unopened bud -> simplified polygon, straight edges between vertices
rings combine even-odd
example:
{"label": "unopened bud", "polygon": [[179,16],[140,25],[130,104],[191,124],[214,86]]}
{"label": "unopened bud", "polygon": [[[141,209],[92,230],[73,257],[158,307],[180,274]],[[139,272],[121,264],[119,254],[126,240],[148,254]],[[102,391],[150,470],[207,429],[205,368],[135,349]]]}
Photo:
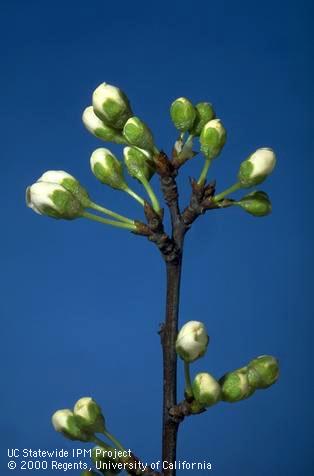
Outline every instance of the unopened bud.
{"label": "unopened bud", "polygon": [[215,404],[220,400],[221,396],[221,388],[219,384],[214,377],[207,373],[198,373],[195,378],[192,385],[193,393],[195,399],[199,403],[204,407],[208,407]]}
{"label": "unopened bud", "polygon": [[79,425],[77,420],[74,414],[71,410],[67,409],[62,409],[64,410],[59,410],[54,413],[52,417],[52,424],[55,430],[63,434],[67,438],[71,440],[86,441],[90,441],[91,435],[86,433]]}
{"label": "unopened bud", "polygon": [[272,149],[268,148],[259,148],[245,160],[241,163],[238,175],[239,182],[240,182],[243,188],[249,188],[258,184],[262,182],[270,175],[274,168],[276,163],[276,157]]}
{"label": "unopened bud", "polygon": [[248,375],[247,368],[245,367],[228,373],[219,380],[222,390],[222,400],[232,403],[242,400],[252,395],[255,389],[251,386],[248,379]]}
{"label": "unopened bud", "polygon": [[173,102],[171,106],[170,111],[171,118],[175,126],[179,131],[184,132],[190,130],[193,126],[196,115],[195,109],[192,103],[186,98],[180,97]]}
{"label": "unopened bud", "polygon": [[207,158],[212,159],[219,155],[226,141],[226,131],[223,125],[219,119],[213,119],[206,123],[201,132],[200,137],[201,150]]}
{"label": "unopened bud", "polygon": [[143,176],[149,181],[154,174],[154,170],[151,165],[152,158],[148,151],[135,147],[125,147],[123,151],[124,157],[124,161],[129,174],[134,178],[140,181]]}
{"label": "unopened bud", "polygon": [[58,219],[64,219],[71,220],[81,216],[84,210],[84,207],[78,198],[61,185],[47,182],[37,182],[27,188],[26,193],[26,200],[27,206],[34,210],[37,214],[46,215]]}
{"label": "unopened bud", "polygon": [[123,168],[122,164],[115,156],[111,151],[105,148],[97,148],[92,154],[90,160],[91,169],[93,173],[99,181],[115,189],[122,190],[127,189],[127,184],[124,178],[123,173]]}
{"label": "unopened bud", "polygon": [[152,151],[154,147],[154,142],[152,133],[146,124],[142,120],[135,116],[129,119],[125,124],[123,130],[123,134],[125,138],[129,144],[147,150]]}
{"label": "unopened bud", "polygon": [[132,115],[132,113],[128,98],[119,88],[105,83],[100,84],[94,92],[92,101],[95,114],[106,124],[119,130],[122,130],[126,122]]}
{"label": "unopened bud", "polygon": [[248,377],[250,382],[254,387],[259,389],[266,388],[274,384],[277,380],[279,376],[279,364],[277,359],[271,356],[265,355],[258,357],[250,362],[248,366]]}
{"label": "unopened bud", "polygon": [[64,171],[48,171],[43,174],[37,181],[38,182],[58,184],[65,188],[68,192],[72,193],[82,204],[82,205],[87,207],[90,201],[88,193],[85,188],[81,185],[77,179],[68,173]]}
{"label": "unopened bud", "polygon": [[256,191],[249,194],[244,197],[239,201],[234,203],[242,208],[247,212],[252,215],[258,217],[265,216],[271,213],[272,208],[271,203],[268,196],[265,192],[260,191]]}
{"label": "unopened bud", "polygon": [[176,341],[176,352],[185,362],[190,363],[194,361],[203,356],[206,352],[209,340],[205,326],[202,322],[194,321],[189,321],[182,327],[178,334]]}
{"label": "unopened bud", "polygon": [[202,130],[206,123],[210,121],[215,118],[215,113],[213,107],[210,103],[206,102],[199,102],[195,107],[196,115],[195,120],[193,126],[190,130],[190,133],[194,136],[200,136]]}
{"label": "unopened bud", "polygon": [[73,410],[76,417],[78,421],[80,428],[87,432],[92,434],[101,432],[105,431],[105,421],[101,409],[97,403],[90,397],[85,397],[78,400],[75,405]]}
{"label": "unopened bud", "polygon": [[82,117],[83,122],[88,131],[98,138],[108,142],[111,142],[119,144],[125,144],[125,140],[120,131],[106,124],[100,119],[96,115],[92,106],[88,106],[84,111]]}

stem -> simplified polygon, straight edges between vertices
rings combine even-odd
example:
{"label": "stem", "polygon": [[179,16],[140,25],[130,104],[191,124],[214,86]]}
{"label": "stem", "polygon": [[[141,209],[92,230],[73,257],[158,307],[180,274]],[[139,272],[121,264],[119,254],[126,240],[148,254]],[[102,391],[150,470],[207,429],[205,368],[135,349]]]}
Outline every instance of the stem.
{"label": "stem", "polygon": [[122,215],[116,213],[97,204],[91,201],[90,200],[89,207],[91,208],[102,213],[112,217],[120,221],[131,224],[134,224],[134,221]]}
{"label": "stem", "polygon": [[143,206],[144,206],[144,201],[138,194],[128,187],[129,188],[124,189],[123,191],[130,195],[133,198],[137,201]]}
{"label": "stem", "polygon": [[150,184],[144,175],[142,175],[140,179],[140,180],[146,191],[150,199],[154,210],[158,213],[160,213],[160,206],[157,198]]}
{"label": "stem", "polygon": [[106,430],[104,430],[103,433],[115,446],[117,448],[123,451],[127,451],[126,450],[120,442],[110,433]]}
{"label": "stem", "polygon": [[98,438],[99,437],[94,436],[92,440],[95,443],[99,446],[106,450],[107,451],[111,449],[110,446],[106,445],[103,441]]}
{"label": "stem", "polygon": [[193,393],[191,380],[190,371],[190,365],[189,363],[184,361],[184,365],[185,383],[185,391],[188,397],[193,397]]}
{"label": "stem", "polygon": [[91,220],[116,227],[127,229],[131,231],[135,231],[137,229],[136,228],[135,224],[133,224],[125,223],[113,220],[109,220],[101,217],[97,215],[92,214],[88,212],[83,212],[81,216]]}
{"label": "stem", "polygon": [[238,182],[236,183],[222,192],[215,196],[214,196],[212,200],[215,202],[217,202],[224,198],[225,196],[230,194],[242,188],[242,185]]}
{"label": "stem", "polygon": [[197,183],[200,185],[204,185],[204,184],[206,181],[207,176],[209,168],[211,164],[212,160],[211,158],[206,158],[205,161],[203,168]]}
{"label": "stem", "polygon": [[178,330],[178,320],[182,258],[182,254],[180,254],[178,262],[166,263],[167,277],[166,314],[165,323],[161,332],[163,352],[163,420],[162,443],[162,461],[168,461],[168,469],[164,469],[163,476],[175,476],[177,470],[169,468],[170,464],[174,464],[176,460],[176,455],[177,435],[179,423],[170,417],[169,413],[169,409],[176,405],[177,381],[177,356],[175,348],[175,344]]}

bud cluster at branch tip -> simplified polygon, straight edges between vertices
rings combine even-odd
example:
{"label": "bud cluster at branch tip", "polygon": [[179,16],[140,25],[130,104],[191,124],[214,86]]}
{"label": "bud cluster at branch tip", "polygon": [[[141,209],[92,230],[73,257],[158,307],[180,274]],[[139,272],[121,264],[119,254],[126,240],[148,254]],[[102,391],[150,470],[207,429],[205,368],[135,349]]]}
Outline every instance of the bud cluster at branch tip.
{"label": "bud cluster at branch tip", "polygon": [[203,356],[206,352],[209,340],[209,338],[205,326],[202,322],[196,321],[189,321],[182,327],[178,334],[176,341],[176,351],[180,358],[186,362],[190,363],[194,361]]}

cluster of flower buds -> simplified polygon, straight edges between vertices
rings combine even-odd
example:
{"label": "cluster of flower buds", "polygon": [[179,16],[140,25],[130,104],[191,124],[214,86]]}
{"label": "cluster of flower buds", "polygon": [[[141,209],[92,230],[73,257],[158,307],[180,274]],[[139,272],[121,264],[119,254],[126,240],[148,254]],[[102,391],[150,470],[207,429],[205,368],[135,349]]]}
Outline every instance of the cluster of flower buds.
{"label": "cluster of flower buds", "polygon": [[265,355],[252,360],[247,366],[225,374],[219,381],[222,391],[221,396],[222,400],[233,403],[247,398],[253,394],[255,390],[267,388],[276,382],[279,376],[279,365],[277,359],[271,356]]}
{"label": "cluster of flower buds", "polygon": [[47,215],[54,218],[71,220],[80,217],[85,209],[89,204],[90,200],[87,192],[73,176],[63,171],[48,171],[41,176],[35,183],[27,188],[26,193],[26,199],[27,205],[37,213],[43,215]]}
{"label": "cluster of flower buds", "polygon": [[122,90],[112,85],[105,83],[101,83],[95,90],[92,97],[92,106],[88,106],[83,113],[82,119],[87,130],[97,137],[105,141],[134,146],[150,151],[152,153],[156,150],[152,133],[146,124],[139,118],[133,115],[129,100]]}
{"label": "cluster of flower buds", "polygon": [[105,430],[105,421],[100,406],[90,397],[85,397],[78,400],[74,406],[73,411],[69,409],[63,409],[55,412],[52,417],[52,423],[55,430],[63,434],[67,439],[82,441],[92,441],[95,433],[103,433]]}
{"label": "cluster of flower buds", "polygon": [[[193,141],[193,137],[200,136],[201,149],[207,160],[211,160],[220,154],[226,140],[226,131],[220,120],[215,118],[215,112],[212,105],[207,102],[200,102],[194,106],[187,98],[181,97],[173,102],[170,109],[171,118],[175,126],[181,133],[179,138],[175,145],[175,149],[179,159],[183,162],[195,155],[192,149]],[[190,134],[187,140],[183,145],[183,136],[186,131]]]}

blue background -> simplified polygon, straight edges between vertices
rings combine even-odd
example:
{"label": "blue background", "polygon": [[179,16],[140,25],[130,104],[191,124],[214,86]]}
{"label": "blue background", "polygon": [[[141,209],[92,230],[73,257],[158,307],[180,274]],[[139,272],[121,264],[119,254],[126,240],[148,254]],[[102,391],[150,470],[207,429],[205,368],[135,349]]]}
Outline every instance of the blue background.
{"label": "blue background", "polygon": [[[272,146],[278,154],[278,167],[262,188],[272,196],[273,214],[265,219],[253,218],[237,208],[208,214],[196,223],[186,241],[180,321],[204,320],[212,340],[206,357],[193,365],[193,371],[207,370],[217,377],[263,353],[275,354],[281,361],[281,380],[273,387],[235,405],[221,403],[202,416],[186,419],[179,432],[178,460],[212,462],[214,475],[269,476],[311,475],[313,470],[313,385],[312,381],[313,333],[312,309],[313,229],[313,139],[310,135],[313,107],[310,88],[313,84],[311,16],[314,10],[311,1],[139,2],[25,1],[1,1],[1,78],[1,191],[2,313],[1,475],[13,474],[7,468],[7,448],[68,448],[84,446],[64,440],[50,425],[51,414],[57,409],[72,406],[80,396],[91,395],[102,404],[110,430],[145,461],[160,460],[161,354],[157,330],[163,318],[165,284],[163,263],[157,251],[146,239],[84,220],[65,222],[37,216],[24,206],[24,189],[48,169],[66,169],[84,183],[95,200],[130,217],[142,218],[142,210],[133,200],[98,183],[89,170],[89,155],[102,143],[86,132],[81,122],[81,112],[90,102],[93,89],[103,81],[120,86],[130,97],[134,111],[152,126],[158,146],[169,151],[177,135],[169,118],[169,104],[182,94],[193,101],[210,100],[230,134],[225,149],[210,171],[221,191],[234,182],[240,161],[259,146]],[[179,181],[183,205],[189,197],[188,176],[198,176],[203,160],[201,155],[183,170]],[[182,393],[182,366],[179,362],[180,389]],[[121,156],[121,148],[111,148]],[[52,470],[37,474],[57,474]]]}

